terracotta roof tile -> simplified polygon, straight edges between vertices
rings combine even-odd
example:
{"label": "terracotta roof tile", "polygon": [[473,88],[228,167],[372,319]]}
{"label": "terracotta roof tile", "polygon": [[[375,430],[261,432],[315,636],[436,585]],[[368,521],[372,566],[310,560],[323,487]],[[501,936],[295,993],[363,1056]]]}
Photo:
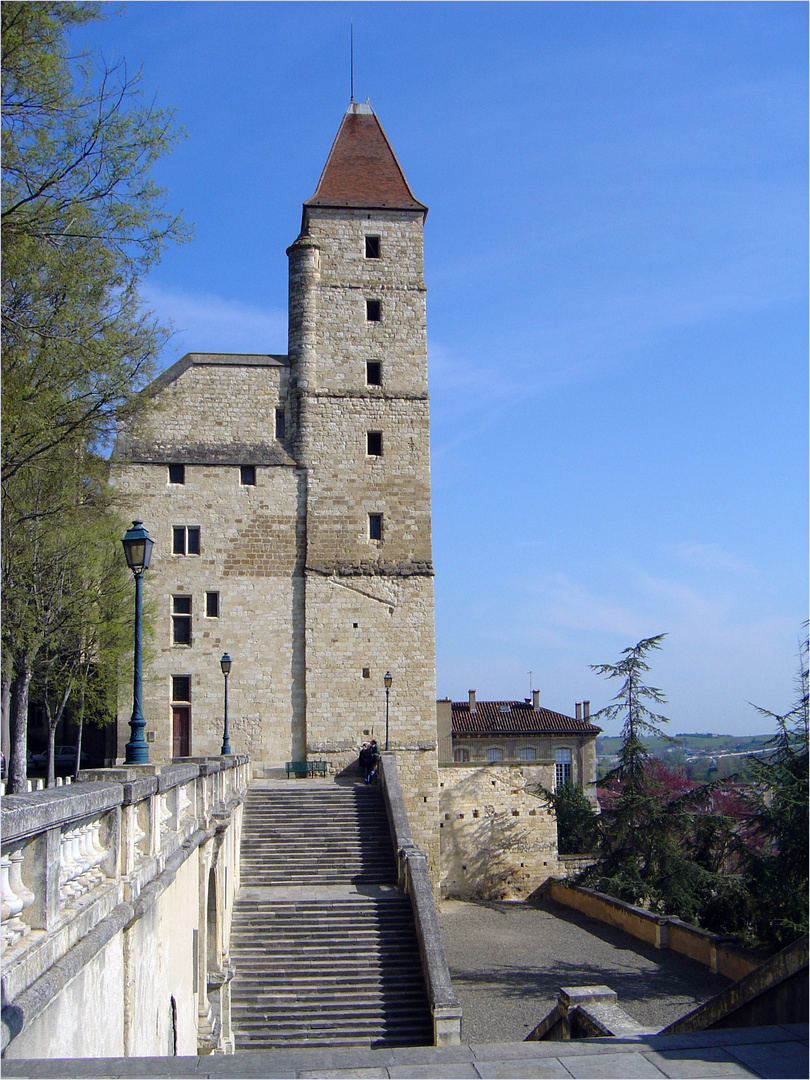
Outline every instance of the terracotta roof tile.
{"label": "terracotta roof tile", "polygon": [[523,701],[478,701],[474,715],[470,713],[469,702],[452,702],[452,731],[453,735],[478,734],[546,734],[551,733],[597,735],[602,729],[586,721],[577,719],[543,708],[534,710],[531,704]]}
{"label": "terracotta roof tile", "polygon": [[427,211],[427,207],[415,199],[397,159],[377,117],[369,105],[352,103],[344,116],[314,195],[304,203],[305,207],[321,206],[362,208],[369,207]]}

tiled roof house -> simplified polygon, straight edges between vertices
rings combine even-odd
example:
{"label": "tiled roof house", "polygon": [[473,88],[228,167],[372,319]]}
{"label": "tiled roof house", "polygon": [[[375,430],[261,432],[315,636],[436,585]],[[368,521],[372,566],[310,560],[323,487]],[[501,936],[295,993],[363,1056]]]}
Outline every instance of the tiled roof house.
{"label": "tiled roof house", "polygon": [[436,702],[441,764],[478,766],[515,763],[528,768],[536,767],[548,776],[552,765],[554,786],[567,782],[579,784],[595,801],[595,739],[602,729],[590,722],[590,702],[577,702],[574,717],[539,706],[539,691],[534,691],[531,699],[494,701],[477,701],[475,690],[470,690],[468,701],[454,702],[447,700]]}

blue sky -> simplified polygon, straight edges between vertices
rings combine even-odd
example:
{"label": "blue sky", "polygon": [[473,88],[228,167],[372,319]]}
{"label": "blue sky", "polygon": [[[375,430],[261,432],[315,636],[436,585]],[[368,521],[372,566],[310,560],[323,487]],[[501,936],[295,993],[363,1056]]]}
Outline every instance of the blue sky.
{"label": "blue sky", "polygon": [[804,3],[262,3],[137,2],[77,36],[78,41],[143,70],[146,93],[176,110],[188,138],[155,172],[196,230],[193,242],[170,250],[144,286],[147,302],[179,329],[164,358],[167,365],[189,350],[286,352],[287,247],[298,233],[302,201],[312,194],[349,98],[349,23],[355,24],[355,98],[371,99],[416,195],[430,207],[425,234],[431,409],[438,695],[461,699],[472,686],[482,699],[526,697],[532,682],[547,707],[569,713],[579,698],[603,706],[614,689],[589,670],[645,636],[668,633],[649,678],[667,694],[671,731],[767,731],[748,701],[787,711],[807,604],[808,8]]}

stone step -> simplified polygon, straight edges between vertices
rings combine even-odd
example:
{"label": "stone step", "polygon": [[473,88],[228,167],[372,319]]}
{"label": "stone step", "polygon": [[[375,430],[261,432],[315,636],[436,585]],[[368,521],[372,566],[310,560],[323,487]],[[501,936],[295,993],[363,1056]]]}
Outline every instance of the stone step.
{"label": "stone step", "polygon": [[237,1050],[301,1046],[365,1046],[430,1045],[434,1037],[409,898],[396,889],[397,867],[380,789],[324,787],[319,788],[252,791],[246,800],[241,857],[242,886],[345,886],[360,883],[391,886],[380,895],[307,899],[304,887],[301,899],[237,898],[233,913],[230,953],[236,973],[232,985],[232,1021]]}

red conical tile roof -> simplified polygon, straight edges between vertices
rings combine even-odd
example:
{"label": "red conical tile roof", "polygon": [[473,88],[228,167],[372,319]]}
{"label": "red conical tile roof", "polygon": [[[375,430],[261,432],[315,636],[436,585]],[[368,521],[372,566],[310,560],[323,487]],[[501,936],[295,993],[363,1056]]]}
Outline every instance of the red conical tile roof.
{"label": "red conical tile roof", "polygon": [[427,211],[427,207],[415,199],[393,150],[378,119],[369,104],[360,104],[352,102],[342,121],[314,195],[304,203],[305,207],[383,208]]}

